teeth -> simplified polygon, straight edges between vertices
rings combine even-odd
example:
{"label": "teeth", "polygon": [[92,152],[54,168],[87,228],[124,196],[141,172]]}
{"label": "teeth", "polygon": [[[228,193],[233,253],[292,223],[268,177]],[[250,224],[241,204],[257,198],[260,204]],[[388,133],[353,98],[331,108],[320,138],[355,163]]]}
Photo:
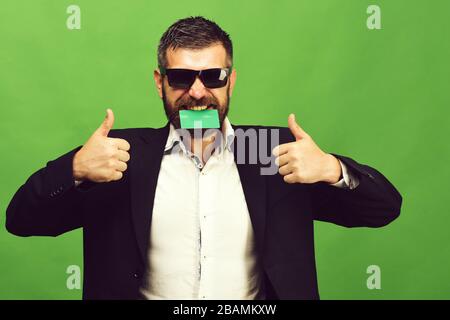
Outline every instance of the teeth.
{"label": "teeth", "polygon": [[207,108],[207,106],[194,106],[192,107],[187,108],[190,110],[200,111],[208,109]]}

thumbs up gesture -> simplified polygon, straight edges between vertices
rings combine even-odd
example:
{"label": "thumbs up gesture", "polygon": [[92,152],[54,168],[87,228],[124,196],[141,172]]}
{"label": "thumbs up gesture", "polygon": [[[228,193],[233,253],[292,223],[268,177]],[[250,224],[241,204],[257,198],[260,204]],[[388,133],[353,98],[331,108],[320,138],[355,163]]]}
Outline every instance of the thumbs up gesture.
{"label": "thumbs up gesture", "polygon": [[276,157],[275,162],[279,167],[278,173],[283,176],[284,181],[288,183],[313,183],[321,181],[329,183],[337,183],[341,174],[341,169],[339,161],[333,155],[323,152],[316,144],[313,140],[296,122],[294,114],[290,114],[288,118],[288,127],[297,141],[279,145],[273,149],[272,153]]}
{"label": "thumbs up gesture", "polygon": [[104,120],[100,126],[91,136],[81,149],[75,155],[73,161],[73,176],[77,181],[89,180],[95,182],[108,182],[118,180],[122,178],[124,172],[127,168],[127,161],[131,158],[128,152],[130,145],[126,140],[117,138],[109,138],[108,135],[114,123],[114,115],[111,109],[107,109],[107,114]]}

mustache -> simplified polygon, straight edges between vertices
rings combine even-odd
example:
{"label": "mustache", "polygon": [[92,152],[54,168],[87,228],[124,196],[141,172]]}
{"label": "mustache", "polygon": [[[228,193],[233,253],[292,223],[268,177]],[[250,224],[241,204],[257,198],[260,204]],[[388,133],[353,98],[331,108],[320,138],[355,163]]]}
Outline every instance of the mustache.
{"label": "mustache", "polygon": [[197,106],[211,106],[216,107],[219,105],[218,101],[215,100],[217,99],[213,99],[207,98],[209,99],[202,99],[198,100],[192,99],[183,99],[176,103],[176,107],[179,108],[185,108]]}

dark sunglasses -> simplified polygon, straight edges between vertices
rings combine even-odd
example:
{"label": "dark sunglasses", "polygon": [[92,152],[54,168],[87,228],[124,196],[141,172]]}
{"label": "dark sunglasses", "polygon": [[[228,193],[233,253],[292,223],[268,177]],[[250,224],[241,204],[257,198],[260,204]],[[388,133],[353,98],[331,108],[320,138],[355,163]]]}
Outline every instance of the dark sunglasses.
{"label": "dark sunglasses", "polygon": [[231,72],[232,67],[226,68],[215,68],[203,70],[194,70],[177,68],[169,69],[160,66],[159,68],[162,75],[167,75],[169,85],[174,88],[181,89],[189,89],[195,81],[197,74],[205,87],[210,88],[219,88],[223,87],[227,84],[228,78]]}

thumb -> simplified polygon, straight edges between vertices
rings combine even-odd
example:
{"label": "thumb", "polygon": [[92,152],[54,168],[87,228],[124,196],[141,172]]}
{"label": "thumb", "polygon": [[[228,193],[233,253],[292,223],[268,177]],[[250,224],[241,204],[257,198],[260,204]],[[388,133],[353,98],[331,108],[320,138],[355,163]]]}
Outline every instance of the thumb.
{"label": "thumb", "polygon": [[296,139],[297,140],[299,140],[308,136],[308,134],[296,123],[295,116],[294,114],[290,114],[288,118],[288,126],[291,132]]}
{"label": "thumb", "polygon": [[112,128],[114,123],[114,115],[112,110],[108,108],[106,111],[106,116],[104,120],[96,132],[101,135],[105,137],[107,137],[109,133],[109,132]]}

